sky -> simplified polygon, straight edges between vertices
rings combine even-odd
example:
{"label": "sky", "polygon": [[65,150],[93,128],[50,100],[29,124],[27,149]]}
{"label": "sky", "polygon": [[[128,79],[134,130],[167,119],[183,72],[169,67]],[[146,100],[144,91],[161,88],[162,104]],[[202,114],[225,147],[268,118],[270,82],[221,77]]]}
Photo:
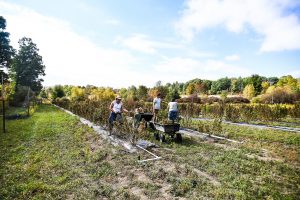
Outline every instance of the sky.
{"label": "sky", "polygon": [[37,44],[46,67],[44,80],[44,85],[49,86],[60,84],[107,86],[118,88],[134,85],[145,85],[152,88],[159,79],[163,83],[179,81],[183,82],[196,78],[215,80],[222,77],[244,77],[256,74],[268,77],[273,76],[293,75],[300,78],[300,0],[145,0],[42,0],[0,0],[0,13],[7,21],[7,30],[10,34],[11,45],[18,50],[18,40],[24,37],[32,38],[33,42]]}

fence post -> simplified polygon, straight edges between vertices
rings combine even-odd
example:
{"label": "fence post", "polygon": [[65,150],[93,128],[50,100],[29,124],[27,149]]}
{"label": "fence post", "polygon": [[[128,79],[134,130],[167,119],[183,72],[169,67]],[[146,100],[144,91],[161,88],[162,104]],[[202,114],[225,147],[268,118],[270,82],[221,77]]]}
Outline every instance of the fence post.
{"label": "fence post", "polygon": [[4,76],[3,78],[4,72],[2,72],[2,86],[1,90],[2,89],[1,93],[2,101],[2,106],[3,120],[3,133],[5,133],[5,128],[6,130],[5,125],[5,105],[4,90]]}
{"label": "fence post", "polygon": [[3,116],[3,133],[5,133],[5,128],[6,130],[5,123],[5,102],[4,98],[2,98],[2,102]]}

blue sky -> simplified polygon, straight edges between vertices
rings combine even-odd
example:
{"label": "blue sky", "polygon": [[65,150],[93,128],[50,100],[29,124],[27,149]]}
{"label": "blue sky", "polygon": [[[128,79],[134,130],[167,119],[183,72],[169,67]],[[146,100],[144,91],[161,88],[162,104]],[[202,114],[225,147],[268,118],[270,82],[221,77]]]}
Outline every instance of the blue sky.
{"label": "blue sky", "polygon": [[300,2],[296,0],[181,0],[66,0],[57,1],[17,0],[12,1],[0,0],[0,14],[7,19],[7,29],[11,34],[11,43],[17,49],[17,40],[24,36],[32,38],[39,48],[46,67],[45,85],[65,84],[82,85],[92,84],[99,86],[126,87],[132,85],[142,85],[153,86],[158,79],[164,83],[178,81],[187,81],[194,78],[210,79],[214,80],[223,77],[248,76],[252,74],[258,74],[266,76],[281,76],[289,74],[300,78]]}

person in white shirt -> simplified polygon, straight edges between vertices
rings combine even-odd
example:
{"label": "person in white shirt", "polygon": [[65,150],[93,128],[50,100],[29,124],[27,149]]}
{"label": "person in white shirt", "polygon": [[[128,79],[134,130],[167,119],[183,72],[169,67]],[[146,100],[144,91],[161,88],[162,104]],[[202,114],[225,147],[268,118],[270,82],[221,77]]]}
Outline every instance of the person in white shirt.
{"label": "person in white shirt", "polygon": [[174,122],[177,118],[178,116],[178,105],[175,99],[172,99],[172,101],[168,103],[168,108],[169,112],[168,114],[168,118]]}
{"label": "person in white shirt", "polygon": [[159,93],[158,93],[156,98],[153,99],[153,121],[155,122],[157,121],[157,117],[158,113],[161,108],[161,100],[162,102],[161,98],[161,94]]}
{"label": "person in white shirt", "polygon": [[128,110],[127,110],[123,107],[123,103],[121,101],[121,97],[118,95],[114,101],[110,104],[110,110],[111,112],[109,117],[109,121],[110,125],[113,125],[113,122],[117,120],[118,118],[118,121],[122,122],[122,112],[126,112],[127,114]]}

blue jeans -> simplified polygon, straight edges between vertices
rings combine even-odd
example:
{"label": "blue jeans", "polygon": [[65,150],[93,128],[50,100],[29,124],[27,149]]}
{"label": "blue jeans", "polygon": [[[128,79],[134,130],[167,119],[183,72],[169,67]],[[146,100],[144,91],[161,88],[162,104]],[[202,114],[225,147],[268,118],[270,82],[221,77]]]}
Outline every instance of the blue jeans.
{"label": "blue jeans", "polygon": [[117,118],[118,116],[121,120],[122,118],[122,117],[121,113],[117,113],[111,112],[109,118],[109,123],[112,124],[113,124],[113,122],[117,120]]}
{"label": "blue jeans", "polygon": [[169,111],[168,116],[169,119],[173,121],[177,119],[177,117],[178,111]]}

